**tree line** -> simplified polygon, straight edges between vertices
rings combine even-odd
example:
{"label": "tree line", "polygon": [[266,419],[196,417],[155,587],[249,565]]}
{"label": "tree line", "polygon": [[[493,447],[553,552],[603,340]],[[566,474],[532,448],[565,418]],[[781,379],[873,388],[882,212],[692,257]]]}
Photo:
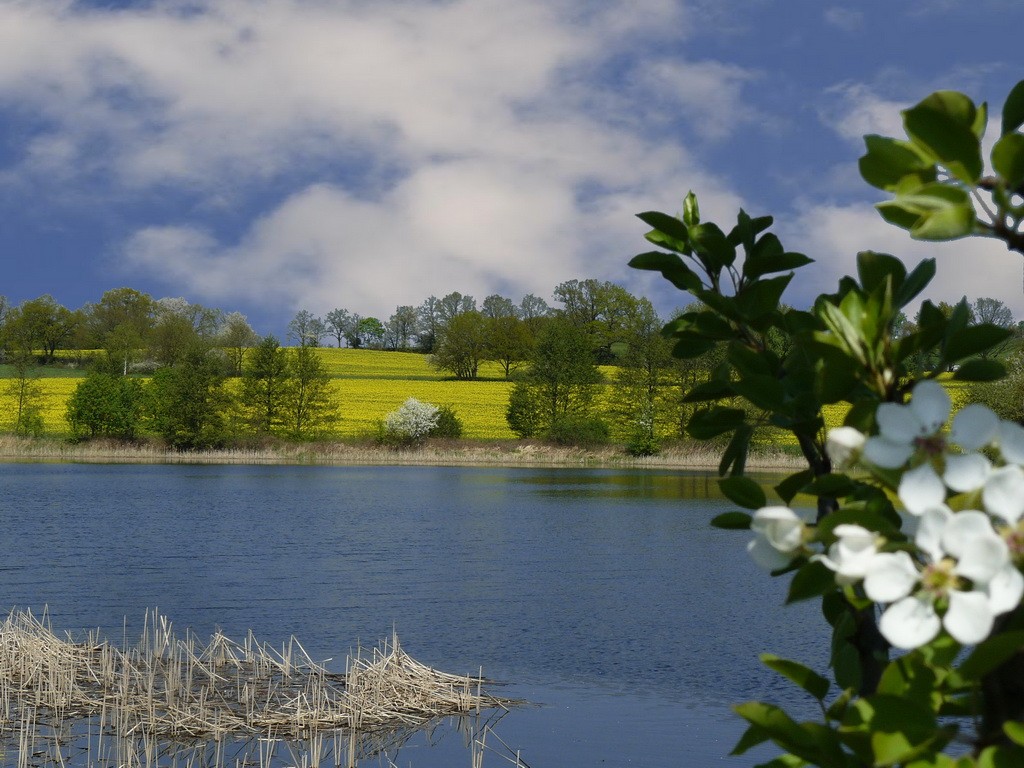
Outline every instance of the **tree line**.
{"label": "tree line", "polygon": [[[181,298],[156,299],[128,287],[105,292],[99,302],[71,311],[46,295],[11,308],[0,296],[0,348],[13,373],[5,385],[15,405],[11,419],[15,433],[32,434],[40,428],[38,409],[33,407],[33,369],[56,361],[58,352],[91,370],[70,401],[68,419],[75,436],[131,439],[143,432],[158,435],[177,448],[209,447],[269,435],[302,440],[330,433],[338,409],[329,396],[328,379],[316,350],[328,339],[342,347],[423,352],[436,368],[460,380],[476,380],[483,361],[498,362],[506,379],[514,381],[506,413],[509,426],[518,436],[578,444],[618,440],[636,455],[656,452],[663,438],[686,437],[686,426],[696,407],[683,393],[713,378],[725,359],[713,345],[697,356],[677,356],[652,303],[613,283],[589,279],[561,282],[553,291],[556,307],[531,294],[519,302],[494,294],[477,303],[473,297],[454,292],[440,298],[431,296],[417,307],[400,306],[386,322],[338,308],[321,318],[306,310],[297,311],[286,331],[295,347],[284,347],[275,336],[259,337],[242,314],[204,307]],[[972,321],[1013,327],[1013,313],[997,299],[981,298],[967,305]],[[923,318],[898,318],[896,334],[913,334]],[[696,303],[674,313],[672,321],[685,323],[704,309]],[[128,376],[132,373],[150,374],[148,383]],[[940,302],[937,311],[951,313],[954,307]],[[922,358],[918,364],[926,368],[934,362]]]}

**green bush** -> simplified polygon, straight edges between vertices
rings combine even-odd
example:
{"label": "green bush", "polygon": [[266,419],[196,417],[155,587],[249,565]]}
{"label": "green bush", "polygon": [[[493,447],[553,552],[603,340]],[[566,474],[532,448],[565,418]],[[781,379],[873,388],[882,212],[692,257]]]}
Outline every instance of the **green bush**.
{"label": "green bush", "polygon": [[556,419],[549,430],[547,436],[549,440],[559,445],[577,447],[588,447],[606,444],[609,439],[609,428],[606,422],[597,417],[581,415],[565,415]]}
{"label": "green bush", "polygon": [[438,407],[437,422],[428,434],[429,437],[457,439],[462,437],[463,433],[463,424],[452,407],[446,405]]}
{"label": "green bush", "polygon": [[626,451],[630,456],[639,457],[653,456],[659,454],[661,450],[660,441],[648,433],[643,431],[639,431],[632,435],[626,445]]}

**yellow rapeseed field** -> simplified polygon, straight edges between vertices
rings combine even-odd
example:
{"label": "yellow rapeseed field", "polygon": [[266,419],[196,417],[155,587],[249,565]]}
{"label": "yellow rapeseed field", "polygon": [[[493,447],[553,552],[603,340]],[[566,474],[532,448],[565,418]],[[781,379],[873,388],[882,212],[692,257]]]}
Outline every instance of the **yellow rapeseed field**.
{"label": "yellow rapeseed field", "polygon": [[[326,348],[320,350],[321,358],[331,379],[340,417],[334,433],[337,437],[357,437],[372,434],[380,420],[410,397],[440,406],[451,406],[463,423],[465,437],[473,439],[508,439],[516,437],[507,426],[505,412],[512,384],[504,379],[501,367],[495,363],[485,363],[481,368],[479,381],[455,381],[433,368],[425,355],[414,353]],[[67,401],[82,378],[65,374],[61,376],[43,377],[37,381],[44,427],[47,434],[66,435],[69,431],[65,416]],[[12,427],[12,398],[0,379],[0,430]],[[795,446],[795,441],[788,432],[767,430],[756,436],[757,443]],[[947,377],[943,381],[951,395],[955,410],[968,403],[968,387]],[[846,412],[845,405],[833,405],[825,408],[826,425],[830,427],[841,424]],[[612,379],[615,373],[604,368],[606,379]]]}

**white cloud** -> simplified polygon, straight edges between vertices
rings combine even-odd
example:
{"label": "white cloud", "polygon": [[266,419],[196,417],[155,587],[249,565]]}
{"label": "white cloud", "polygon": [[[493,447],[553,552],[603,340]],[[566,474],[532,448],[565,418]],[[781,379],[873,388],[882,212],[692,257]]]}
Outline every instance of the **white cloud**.
{"label": "white cloud", "polygon": [[69,1],[0,2],[0,105],[38,117],[45,127],[27,141],[17,173],[44,185],[49,178],[73,185],[80,170],[106,178],[121,195],[167,190],[196,199],[208,221],[216,211],[262,201],[238,239],[222,241],[208,224],[184,220],[150,222],[127,239],[121,255],[132,268],[164,278],[173,290],[208,299],[245,298],[325,311],[339,305],[375,315],[451,289],[482,296],[497,289],[548,294],[558,281],[578,277],[631,280],[625,261],[644,245],[633,213],[681,199],[680,178],[731,217],[739,202],[684,149],[687,135],[665,139],[663,125],[684,115],[692,135],[718,139],[754,115],[743,107],[742,89],[755,75],[738,66],[664,58],[641,67],[630,54],[639,41],[687,35],[686,6],[670,0],[644,0],[624,9],[579,2],[464,0],[445,2],[286,0],[208,0],[194,3],[162,2],[130,10],[88,10]]}
{"label": "white cloud", "polygon": [[820,120],[845,140],[860,146],[865,134],[877,134],[887,136],[904,136],[900,111],[911,105],[882,97],[870,87],[861,83],[844,83],[825,90],[825,102],[818,112]]}
{"label": "white cloud", "polygon": [[[792,284],[790,292],[807,302],[820,292],[836,290],[840,276],[856,273],[856,253],[869,250],[892,254],[902,259],[910,270],[926,257],[936,259],[936,276],[920,299],[954,302],[965,296],[970,300],[985,296],[999,299],[1012,309],[1016,317],[1024,317],[1024,293],[1022,289],[1024,262],[1018,254],[1010,253],[1000,241],[976,237],[951,242],[935,243],[912,240],[905,231],[886,223],[872,207],[859,204],[852,206],[824,204],[805,208],[798,223],[783,225],[780,235],[787,248],[805,253],[819,262],[803,270],[806,274]],[[916,314],[916,302],[908,314]]]}
{"label": "white cloud", "polygon": [[823,14],[825,22],[846,32],[856,32],[862,29],[864,22],[864,12],[838,6],[834,6],[824,10]]}

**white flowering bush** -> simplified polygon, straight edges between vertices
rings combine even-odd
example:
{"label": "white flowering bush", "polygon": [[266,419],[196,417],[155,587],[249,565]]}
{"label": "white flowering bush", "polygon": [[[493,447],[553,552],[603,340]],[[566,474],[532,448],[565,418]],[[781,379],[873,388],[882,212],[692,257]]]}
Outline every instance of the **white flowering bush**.
{"label": "white flowering bush", "polygon": [[[944,370],[963,382],[996,381],[1007,372],[990,354],[1011,332],[987,323],[972,324],[966,299],[945,313],[927,300],[920,303],[915,329],[899,338],[893,332],[900,316],[925,290],[937,268],[928,258],[910,270],[892,254],[858,253],[856,275],[842,278],[835,293],[820,295],[808,311],[786,308],[780,298],[799,268],[813,260],[786,249],[769,229],[773,219],[740,213],[729,231],[701,219],[696,197],[690,193],[679,216],[642,212],[654,250],[635,256],[630,266],[658,272],[699,301],[702,309],[684,313],[664,328],[680,358],[697,357],[717,345],[724,347],[725,363],[685,397],[699,406],[686,427],[691,437],[702,440],[729,437],[719,467],[721,490],[744,511],[726,512],[711,522],[721,528],[750,530],[749,556],[775,576],[790,577],[787,601],[818,599],[831,630],[830,678],[795,661],[765,653],[763,662],[817,700],[822,718],[800,723],[775,704],[753,701],[734,707],[749,725],[734,754],[771,740],[785,752],[759,768],[902,766],[909,768],[1009,768],[1024,763],[1024,428],[975,403],[952,415],[950,397],[937,379]],[[868,136],[859,169],[867,182],[893,196],[876,206],[886,220],[922,240],[951,240],[974,235],[994,237],[1024,256],[1024,80],[1008,94],[986,172],[981,139],[989,124],[987,108],[954,91],[937,92],[902,113],[907,139]],[[762,426],[787,430],[808,465],[773,487],[778,503],[743,473],[751,440]],[[848,407],[843,426],[826,431],[823,410],[836,403]]]}
{"label": "white flowering bush", "polygon": [[424,440],[437,425],[440,417],[440,409],[432,404],[424,403],[410,396],[398,409],[387,414],[382,425],[381,434],[381,441],[387,444],[399,446],[407,446],[416,444]]}

